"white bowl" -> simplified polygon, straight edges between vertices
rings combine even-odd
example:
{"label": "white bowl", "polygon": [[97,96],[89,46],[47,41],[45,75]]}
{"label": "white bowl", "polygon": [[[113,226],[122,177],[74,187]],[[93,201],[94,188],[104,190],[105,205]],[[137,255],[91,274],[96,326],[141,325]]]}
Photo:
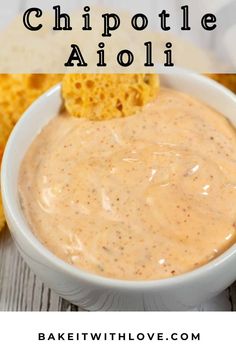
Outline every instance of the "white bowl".
{"label": "white bowl", "polygon": [[[77,269],[61,260],[44,247],[30,230],[21,208],[18,193],[18,179],[19,169],[22,159],[34,138],[49,121],[57,115],[62,103],[60,84],[38,99],[27,111],[19,121],[12,133],[5,150],[2,166],[1,184],[4,208],[9,229],[22,256],[34,272],[51,288],[64,298],[88,310],[188,310],[216,295],[236,280],[236,244],[219,257],[207,264],[191,272],[175,277],[162,280],[146,281],[124,281],[105,278]],[[199,75],[182,73],[161,76],[163,84],[178,90],[186,92],[205,102],[229,118],[232,123],[236,125],[236,96],[216,82]]]}

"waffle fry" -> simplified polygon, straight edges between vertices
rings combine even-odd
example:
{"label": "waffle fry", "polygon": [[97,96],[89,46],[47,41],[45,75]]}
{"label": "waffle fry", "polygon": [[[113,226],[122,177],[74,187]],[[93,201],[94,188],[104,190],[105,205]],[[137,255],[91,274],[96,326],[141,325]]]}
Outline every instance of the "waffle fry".
{"label": "waffle fry", "polygon": [[73,116],[87,118],[93,120],[106,120],[108,119],[128,116],[137,113],[146,104],[153,100],[157,95],[159,88],[159,80],[157,75],[147,74],[68,74],[63,77],[62,91],[66,109]]}
{"label": "waffle fry", "polygon": [[214,80],[220,83],[228,88],[232,91],[236,93],[236,74],[209,74],[208,76]]}
{"label": "waffle fry", "polygon": [[16,74],[14,75],[1,75],[0,80],[0,112],[1,120],[6,121],[13,126],[18,120],[24,111],[31,105],[33,101],[46,91],[51,87],[57,83],[62,80],[62,75],[52,74],[53,75],[35,74]]}
{"label": "waffle fry", "polygon": [[[30,105],[38,97],[61,80],[63,75],[55,74],[50,75],[38,74],[17,74],[13,75],[7,74],[1,74],[0,77],[0,163],[2,158],[7,139],[12,129],[22,114]],[[2,206],[1,195],[0,198],[0,232],[5,224],[5,219]]]}

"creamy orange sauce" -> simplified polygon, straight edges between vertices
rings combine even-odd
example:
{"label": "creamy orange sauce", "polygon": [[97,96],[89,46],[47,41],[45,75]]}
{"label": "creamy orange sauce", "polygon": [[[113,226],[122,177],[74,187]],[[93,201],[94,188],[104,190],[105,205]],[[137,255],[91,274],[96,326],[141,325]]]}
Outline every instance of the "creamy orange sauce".
{"label": "creamy orange sauce", "polygon": [[235,242],[236,220],[236,137],[234,129],[224,117],[196,100],[184,94],[170,90],[163,89],[155,102],[145,107],[141,113],[130,117],[101,122],[73,118],[63,114],[51,121],[36,138],[30,147],[22,163],[19,180],[19,190],[22,206],[30,226],[35,234],[48,249],[67,262],[77,267],[103,276],[122,279],[157,279],[171,277],[194,269],[206,263],[221,253]]}

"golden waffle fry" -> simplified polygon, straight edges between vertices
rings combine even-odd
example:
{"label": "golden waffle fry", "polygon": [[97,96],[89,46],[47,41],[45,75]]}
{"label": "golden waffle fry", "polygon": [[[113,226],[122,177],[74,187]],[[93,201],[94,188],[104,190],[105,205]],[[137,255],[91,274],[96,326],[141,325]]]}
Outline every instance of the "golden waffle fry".
{"label": "golden waffle fry", "polygon": [[49,75],[45,74],[16,74],[12,75],[0,75],[0,119],[7,121],[13,126],[18,120],[24,111],[30,106],[32,102],[51,87],[57,83],[62,80],[62,75],[53,74]]}
{"label": "golden waffle fry", "polygon": [[236,74],[209,74],[208,76],[214,80],[218,81],[220,83],[228,88],[232,91],[236,93]]}
{"label": "golden waffle fry", "polygon": [[157,95],[159,88],[159,79],[157,75],[153,74],[68,74],[64,76],[62,86],[62,92],[66,108],[71,115],[77,117],[82,117],[94,120],[106,120],[108,119],[128,116],[136,113],[146,104],[153,100]]}
{"label": "golden waffle fry", "polygon": [[[12,129],[22,114],[30,105],[30,104],[42,94],[57,83],[61,81],[63,75],[58,74],[13,74],[15,75],[7,74],[0,74],[0,164],[8,136]],[[0,232],[5,224],[5,220],[2,207],[1,196],[0,197]]]}
{"label": "golden waffle fry", "polygon": [[[6,119],[6,121],[0,117],[0,165],[1,163],[2,157],[7,140],[11,130],[11,125]],[[0,195],[0,231],[2,230],[5,224],[5,219],[3,211],[1,196],[1,193]]]}

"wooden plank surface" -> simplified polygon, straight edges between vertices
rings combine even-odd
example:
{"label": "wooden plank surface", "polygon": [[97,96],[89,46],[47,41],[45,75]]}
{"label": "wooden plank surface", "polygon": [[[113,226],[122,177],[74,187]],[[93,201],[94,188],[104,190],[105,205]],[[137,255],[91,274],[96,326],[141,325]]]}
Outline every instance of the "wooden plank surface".
{"label": "wooden plank surface", "polygon": [[75,306],[62,299],[56,294],[46,287],[33,273],[25,263],[19,254],[7,230],[6,229],[0,239],[0,311],[79,311],[78,307]]}
{"label": "wooden plank surface", "polygon": [[[0,311],[81,311],[78,307],[67,302],[45,286],[33,273],[25,263],[19,254],[7,230],[5,230],[0,238]],[[202,305],[194,311],[236,311],[236,283],[215,298]]]}

